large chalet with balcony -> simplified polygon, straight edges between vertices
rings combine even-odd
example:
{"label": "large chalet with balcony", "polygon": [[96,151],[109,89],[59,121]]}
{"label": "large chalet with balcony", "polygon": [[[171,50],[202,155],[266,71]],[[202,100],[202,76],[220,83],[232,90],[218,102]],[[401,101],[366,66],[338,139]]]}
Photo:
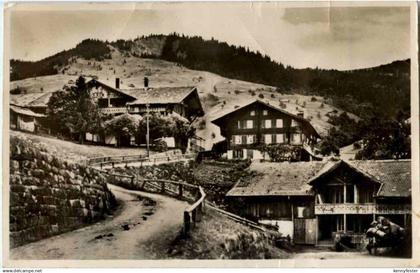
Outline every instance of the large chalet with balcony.
{"label": "large chalet with balcony", "polygon": [[268,155],[262,152],[259,148],[261,145],[282,144],[287,144],[302,147],[303,155],[302,160],[307,160],[316,158],[311,148],[320,140],[320,136],[310,122],[304,118],[302,112],[296,115],[288,112],[267,102],[257,99],[245,104],[219,116],[212,120],[213,123],[220,127],[221,134],[226,140],[225,151],[228,159],[250,158],[251,159],[269,159]]}
{"label": "large chalet with balcony", "polygon": [[[87,82],[91,97],[97,104],[102,113],[114,116],[125,114],[132,114],[140,120],[143,115],[148,111],[158,113],[165,116],[170,115],[175,115],[191,122],[198,117],[203,116],[204,112],[200,101],[196,87],[149,87],[148,84],[142,88],[130,88],[122,87],[120,83],[120,78],[115,78],[115,84],[92,79]],[[11,95],[10,111],[11,115],[11,128],[14,129],[36,132],[41,126],[42,121],[45,117],[48,102],[53,92],[47,92],[43,93],[31,93],[27,94]],[[118,142],[114,136],[93,135],[87,132],[85,140],[97,143],[109,145],[114,145]],[[135,145],[137,141],[133,135],[130,139],[124,139],[121,145]],[[175,146],[175,141],[170,139],[165,139],[170,147]]]}
{"label": "large chalet with balcony", "polygon": [[142,88],[120,88],[120,81],[118,77],[115,82],[115,87],[94,79],[88,82],[91,96],[97,103],[102,112],[107,114],[116,115],[127,113],[132,114],[144,114],[148,111],[155,112],[165,115],[176,113],[190,121],[194,120],[196,117],[203,116],[204,112],[200,101],[196,87],[152,87],[146,86]]}
{"label": "large chalet with balcony", "polygon": [[411,160],[341,161],[281,163],[251,163],[250,170],[253,174],[246,178],[241,179],[226,195],[232,210],[241,215],[255,221],[276,227],[284,236],[289,235],[295,243],[319,245],[331,245],[336,234],[345,234],[350,236],[354,245],[363,245],[365,234],[371,223],[379,216],[384,216],[410,231],[411,226]]}

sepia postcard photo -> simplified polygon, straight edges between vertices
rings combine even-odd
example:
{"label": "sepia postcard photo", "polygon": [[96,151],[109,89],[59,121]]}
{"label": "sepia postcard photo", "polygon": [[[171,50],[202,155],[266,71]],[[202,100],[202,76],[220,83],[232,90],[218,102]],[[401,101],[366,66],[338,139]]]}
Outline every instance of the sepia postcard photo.
{"label": "sepia postcard photo", "polygon": [[74,2],[14,3],[5,3],[3,118],[3,260],[5,266],[68,267],[208,267],[278,266],[391,267],[419,266],[417,249],[419,212],[417,7],[415,2],[191,2],[88,3]]}

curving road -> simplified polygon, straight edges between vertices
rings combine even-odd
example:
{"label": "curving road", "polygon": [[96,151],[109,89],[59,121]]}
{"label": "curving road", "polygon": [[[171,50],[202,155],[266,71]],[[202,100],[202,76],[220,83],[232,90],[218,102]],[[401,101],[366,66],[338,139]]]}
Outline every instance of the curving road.
{"label": "curving road", "polygon": [[166,256],[169,246],[180,233],[183,222],[183,212],[189,203],[160,195],[128,190],[112,185],[107,185],[114,194],[121,205],[114,217],[83,228],[22,246],[10,250],[10,259],[129,259],[156,259]]}

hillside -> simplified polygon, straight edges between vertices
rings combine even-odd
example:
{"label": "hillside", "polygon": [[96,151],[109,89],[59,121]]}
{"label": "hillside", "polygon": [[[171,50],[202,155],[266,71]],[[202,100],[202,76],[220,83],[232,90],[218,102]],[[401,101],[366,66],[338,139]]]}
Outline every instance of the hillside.
{"label": "hillside", "polygon": [[[145,37],[139,37],[133,40],[118,40],[114,42],[104,42],[96,40],[84,40],[74,48],[36,62],[27,62],[15,60],[11,60],[11,80],[18,80],[30,77],[56,74],[89,73],[79,70],[80,66],[75,62],[81,59],[90,59],[91,66],[89,70],[95,75],[102,70],[109,69],[105,76],[127,74],[123,77],[130,77],[152,75],[152,71],[148,71],[147,61],[143,64],[137,64],[139,71],[135,71],[131,68],[126,68],[124,60],[115,67],[104,67],[108,60],[113,64],[114,53],[118,52],[125,58],[147,57],[151,58],[173,62],[193,70],[208,71],[224,77],[271,86],[278,92],[291,94],[316,95],[329,99],[332,104],[348,112],[371,115],[375,112],[386,117],[394,116],[399,110],[403,110],[408,118],[410,107],[410,60],[398,61],[388,64],[370,68],[346,71],[315,69],[298,69],[275,62],[258,52],[253,52],[244,47],[231,46],[226,43],[215,40],[204,40],[200,37],[189,37],[173,34],[169,35],[152,35]],[[155,70],[159,77],[165,74]]]}
{"label": "hillside", "polygon": [[199,129],[197,134],[206,139],[205,147],[210,150],[213,143],[222,140],[219,132],[219,128],[210,122],[219,113],[256,98],[267,100],[271,103],[278,106],[281,100],[285,103],[287,111],[295,113],[299,110],[304,111],[305,117],[312,117],[312,122],[320,134],[325,135],[331,126],[327,121],[327,114],[333,111],[342,112],[341,110],[330,105],[330,101],[320,97],[316,97],[278,92],[275,87],[243,81],[226,78],[213,73],[189,69],[179,64],[158,59],[135,57],[122,52],[110,45],[110,58],[99,61],[80,58],[73,58],[69,64],[61,68],[60,74],[28,78],[11,82],[11,92],[34,93],[43,93],[57,91],[70,82],[74,82],[80,74],[89,77],[96,77],[114,87],[116,77],[121,78],[121,88],[142,87],[144,75],[149,78],[151,87],[170,86],[185,86],[190,85],[197,86],[202,103],[206,114],[203,121],[199,120],[197,125]]}

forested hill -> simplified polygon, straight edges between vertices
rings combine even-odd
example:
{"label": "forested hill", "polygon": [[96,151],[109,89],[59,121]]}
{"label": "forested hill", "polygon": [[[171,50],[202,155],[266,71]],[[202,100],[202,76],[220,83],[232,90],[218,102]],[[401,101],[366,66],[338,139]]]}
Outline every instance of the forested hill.
{"label": "forested hill", "polygon": [[74,48],[36,62],[24,62],[16,60],[11,60],[11,80],[16,80],[31,77],[58,73],[60,67],[68,64],[68,60],[73,57],[90,58],[100,61],[105,58],[110,58],[111,50],[118,50],[126,54],[137,57],[157,58],[181,64],[190,69],[213,72],[225,77],[264,84],[278,87],[279,92],[320,95],[330,99],[334,105],[347,111],[361,115],[377,112],[383,116],[393,116],[399,111],[405,112],[408,118],[410,109],[410,60],[396,61],[392,63],[370,68],[345,71],[317,69],[296,69],[271,60],[269,56],[256,52],[251,51],[244,47],[233,46],[216,40],[205,40],[200,37],[190,37],[174,34],[169,35],[153,35],[132,40],[120,40],[113,42],[106,42],[95,40],[85,40]]}

